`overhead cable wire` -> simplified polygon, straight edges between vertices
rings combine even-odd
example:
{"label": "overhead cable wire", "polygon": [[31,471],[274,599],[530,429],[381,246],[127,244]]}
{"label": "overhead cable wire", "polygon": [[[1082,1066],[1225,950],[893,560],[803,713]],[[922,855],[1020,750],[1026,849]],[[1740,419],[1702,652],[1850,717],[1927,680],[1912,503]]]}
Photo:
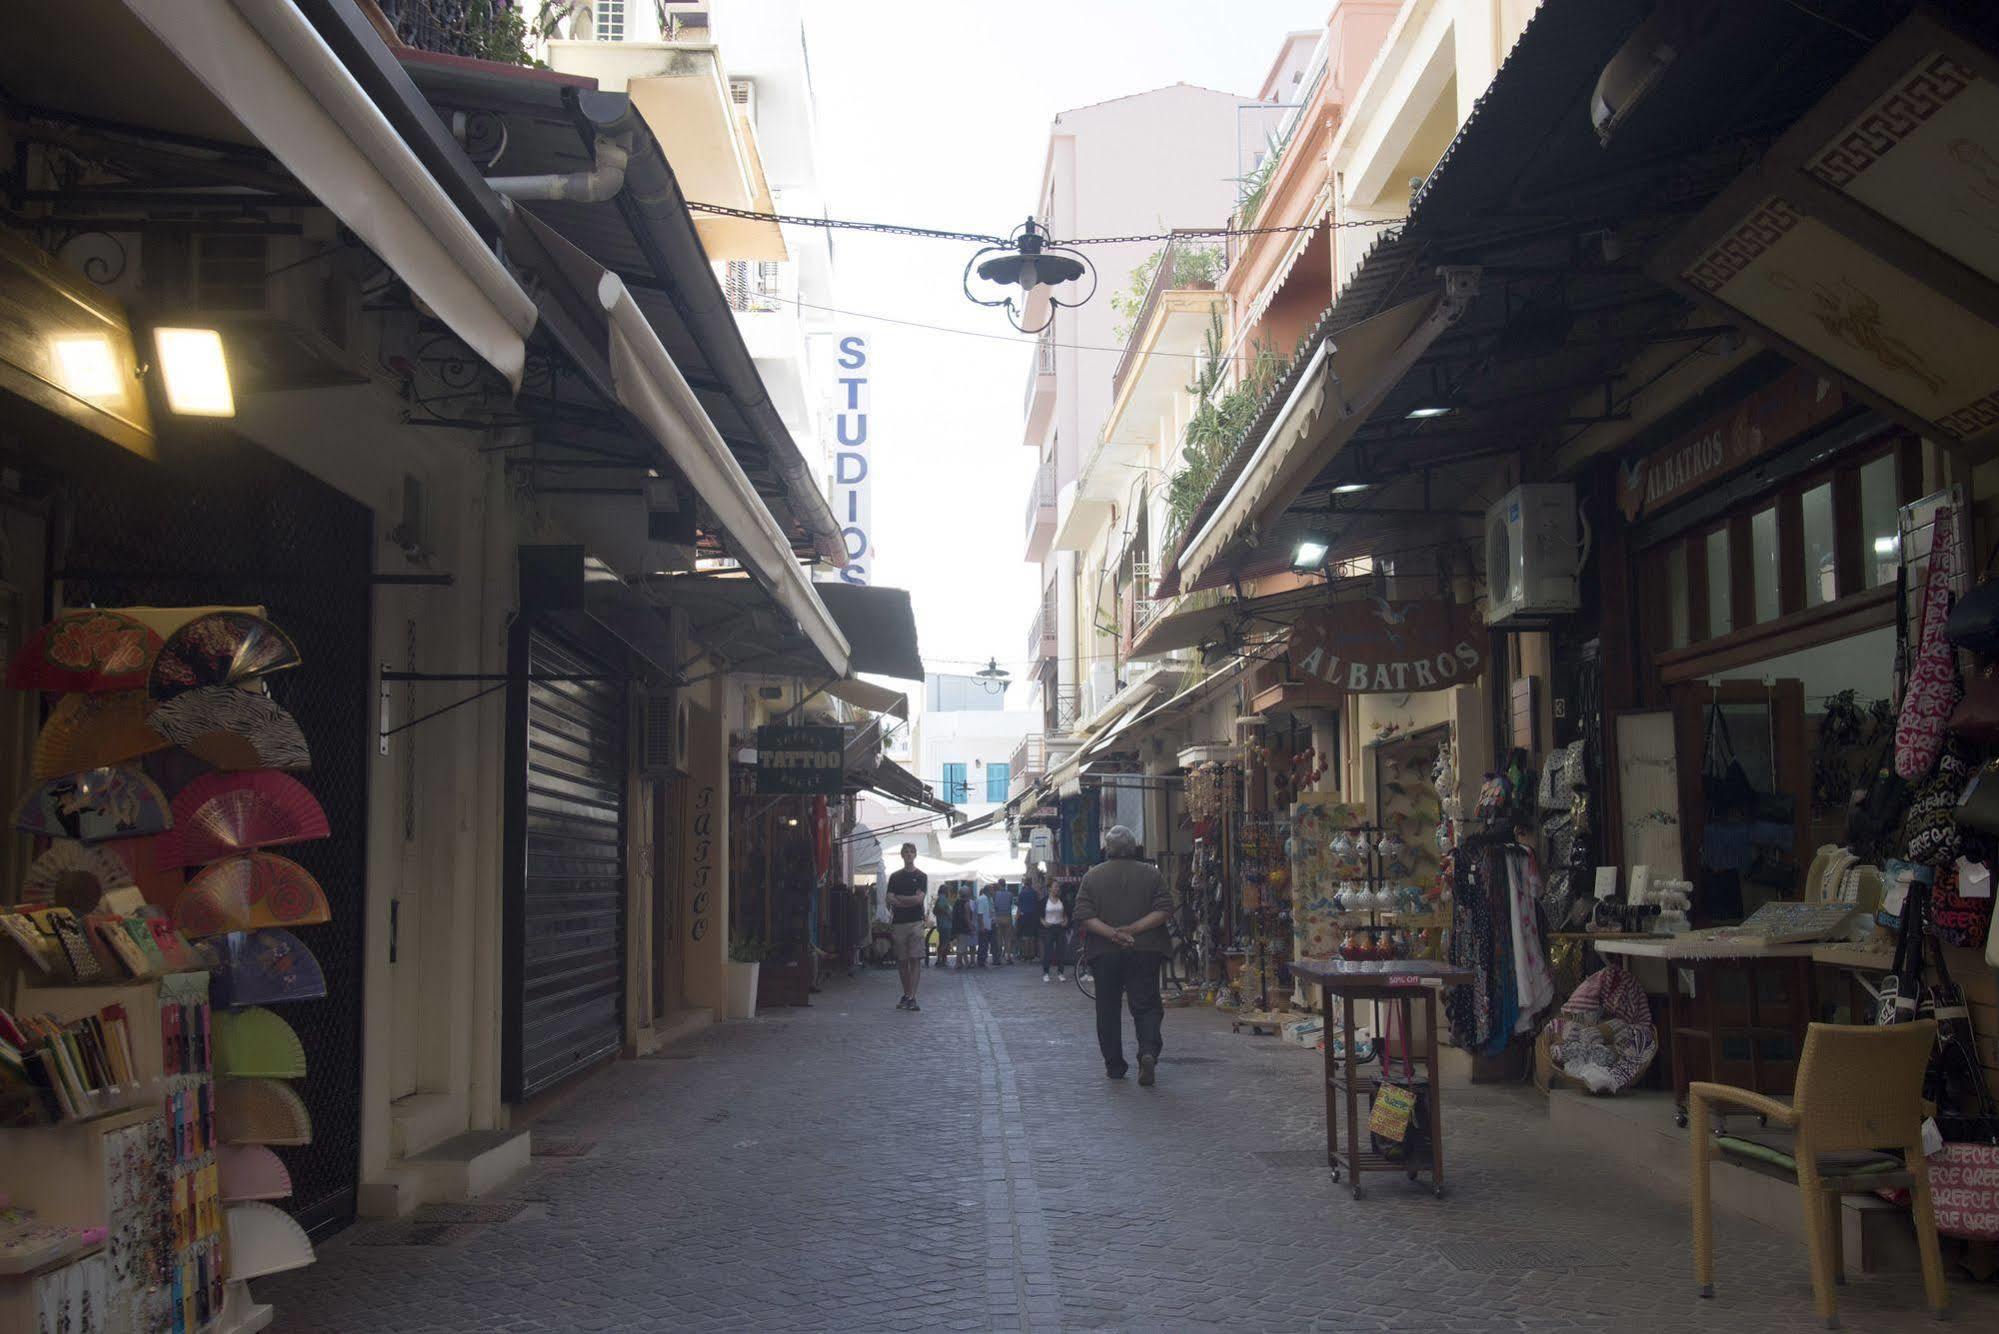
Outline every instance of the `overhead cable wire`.
{"label": "overhead cable wire", "polygon": [[[899,224],[758,211],[689,200],[686,207],[692,211],[719,216],[797,226],[967,242],[983,245],[1008,246],[1014,244],[1009,238],[996,235]],[[1049,245],[1065,248],[1087,246],[1169,241],[1193,237],[1217,238],[1285,234],[1311,231],[1400,226],[1407,221],[1406,217],[1383,219],[1318,220],[1302,224],[1241,228],[1185,228],[1159,233],[1052,240]]]}

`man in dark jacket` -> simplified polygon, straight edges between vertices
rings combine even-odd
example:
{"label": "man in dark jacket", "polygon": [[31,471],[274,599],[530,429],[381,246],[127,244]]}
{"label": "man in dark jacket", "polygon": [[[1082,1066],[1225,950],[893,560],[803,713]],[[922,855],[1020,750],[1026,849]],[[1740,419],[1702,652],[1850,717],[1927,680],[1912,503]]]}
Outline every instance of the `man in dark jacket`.
{"label": "man in dark jacket", "polygon": [[1158,867],[1140,860],[1136,837],[1128,827],[1115,825],[1103,836],[1104,861],[1084,874],[1073,914],[1084,935],[1085,955],[1094,975],[1098,1038],[1108,1077],[1122,1079],[1129,1069],[1123,1057],[1121,1002],[1128,1002],[1136,1033],[1141,1086],[1153,1086],[1162,1042],[1163,1005],[1160,993],[1160,969],[1171,947],[1166,925],[1173,909],[1170,894]]}

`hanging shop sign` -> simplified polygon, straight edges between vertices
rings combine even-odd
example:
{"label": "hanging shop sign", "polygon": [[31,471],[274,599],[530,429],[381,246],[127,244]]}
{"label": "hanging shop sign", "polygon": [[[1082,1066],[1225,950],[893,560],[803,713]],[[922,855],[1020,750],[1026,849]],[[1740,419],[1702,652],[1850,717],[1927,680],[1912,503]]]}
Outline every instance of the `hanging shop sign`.
{"label": "hanging shop sign", "polygon": [[1688,496],[1762,456],[1779,449],[1846,408],[1849,401],[1832,381],[1807,369],[1795,368],[1663,447],[1620,465],[1617,501],[1626,520],[1636,521]]}
{"label": "hanging shop sign", "polygon": [[756,791],[760,794],[804,794],[839,795],[843,783],[844,729],[834,726],[772,725],[758,728]]}
{"label": "hanging shop sign", "polygon": [[833,507],[842,530],[848,561],[839,574],[844,582],[869,585],[873,561],[871,503],[873,455],[870,438],[871,349],[866,335],[852,334],[837,338],[835,381],[836,396]]}
{"label": "hanging shop sign", "polygon": [[1438,600],[1397,602],[1375,596],[1366,601],[1339,603],[1306,612],[1292,627],[1288,650],[1290,666],[1299,677],[1350,693],[1400,693],[1438,690],[1474,681],[1484,669],[1483,631],[1471,606]]}

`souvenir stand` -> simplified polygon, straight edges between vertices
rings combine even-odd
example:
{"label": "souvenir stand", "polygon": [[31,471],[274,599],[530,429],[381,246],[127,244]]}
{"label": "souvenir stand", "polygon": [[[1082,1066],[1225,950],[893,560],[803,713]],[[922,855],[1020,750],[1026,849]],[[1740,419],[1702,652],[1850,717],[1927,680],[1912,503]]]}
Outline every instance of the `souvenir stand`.
{"label": "souvenir stand", "polygon": [[273,1202],[290,1196],[290,1173],[274,1148],[310,1143],[309,1116],[290,1082],[306,1075],[305,1047],[276,1006],[325,996],[326,982],[299,930],[329,921],[327,896],[303,866],[267,849],[328,836],[327,817],[295,772],[310,769],[310,748],[289,712],[266,692],[265,679],[300,662],[290,638],[253,608],[84,608],[66,612],[27,641],[8,671],[11,689],[42,691],[49,707],[34,748],[32,781],[13,821],[38,849],[20,885],[4,886],[0,951],[0,1192],[0,1328],[180,1334],[260,1329],[273,1313],[250,1297],[247,1281],[313,1261],[305,1231]]}

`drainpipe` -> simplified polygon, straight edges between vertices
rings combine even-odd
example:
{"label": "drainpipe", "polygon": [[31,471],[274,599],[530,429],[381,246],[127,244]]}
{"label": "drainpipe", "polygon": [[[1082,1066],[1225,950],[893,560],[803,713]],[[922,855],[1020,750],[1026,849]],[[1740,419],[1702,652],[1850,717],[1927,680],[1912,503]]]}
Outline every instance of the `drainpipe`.
{"label": "drainpipe", "polygon": [[594,146],[596,165],[591,170],[572,173],[507,177],[486,177],[486,184],[497,193],[516,200],[554,201],[559,200],[586,203],[604,202],[614,198],[623,190],[629,153],[627,146],[608,137],[598,137]]}

